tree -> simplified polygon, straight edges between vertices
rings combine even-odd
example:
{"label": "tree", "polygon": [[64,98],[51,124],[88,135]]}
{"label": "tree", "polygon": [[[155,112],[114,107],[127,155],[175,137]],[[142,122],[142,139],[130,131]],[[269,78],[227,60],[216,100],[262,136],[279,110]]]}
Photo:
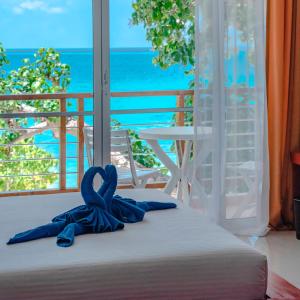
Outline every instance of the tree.
{"label": "tree", "polygon": [[[34,136],[50,128],[59,121],[58,118],[42,118],[30,119],[26,118],[12,119],[6,119],[0,118],[0,191],[5,191],[39,189],[44,189],[57,181],[57,175],[52,174],[58,167],[58,161],[54,158],[52,154],[34,144]],[[0,94],[14,94],[29,93],[33,94],[61,92],[65,91],[70,82],[70,67],[60,62],[60,54],[53,49],[40,48],[34,55],[34,61],[32,62],[27,58],[22,61],[22,66],[7,73],[5,69],[9,62],[2,44],[0,44]],[[48,112],[59,111],[59,100],[23,100],[21,101],[0,101],[0,113],[5,113]],[[32,177],[31,174],[40,174]]]}
{"label": "tree", "polygon": [[153,50],[157,51],[157,55],[152,62],[164,69],[175,64],[189,65],[194,66],[194,60],[195,43],[194,36],[195,31],[194,16],[194,10],[195,0],[135,0],[132,5],[133,9],[132,17],[131,21],[133,25],[143,24],[143,25],[146,30],[146,39],[152,43]]}
{"label": "tree", "polygon": [[[195,0],[134,0],[132,4],[133,10],[131,21],[131,25],[143,25],[146,31],[146,39],[151,42],[153,50],[157,52],[157,56],[153,59],[153,63],[165,69],[175,64],[180,64],[185,66],[189,66],[193,69],[195,62]],[[226,8],[225,29],[232,25],[239,31],[241,41],[250,40],[254,38],[251,34],[254,30],[249,29],[249,24],[255,24],[255,14],[253,9],[253,5],[249,5],[247,1],[242,0],[226,1]],[[210,24],[201,24],[205,27],[202,31],[209,35],[211,34]],[[200,1],[200,15],[205,9],[205,1]],[[205,40],[210,41],[209,37]]]}

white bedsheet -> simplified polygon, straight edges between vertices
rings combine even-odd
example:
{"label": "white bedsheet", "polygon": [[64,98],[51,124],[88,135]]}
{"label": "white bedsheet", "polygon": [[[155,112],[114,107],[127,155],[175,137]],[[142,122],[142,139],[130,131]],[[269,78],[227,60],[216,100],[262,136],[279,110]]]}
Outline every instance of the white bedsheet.
{"label": "white bedsheet", "polygon": [[[191,209],[181,207],[166,211],[149,212],[146,216],[144,222],[135,224],[127,224],[124,231],[101,234],[93,234],[76,237],[74,245],[69,248],[56,247],[56,238],[43,239],[9,246],[5,244],[10,237],[19,232],[49,222],[53,216],[82,203],[79,194],[65,194],[61,195],[20,197],[0,199],[0,300],[51,300],[138,299],[214,299],[223,300],[264,299],[267,279],[267,258],[221,228],[208,222],[207,220]],[[119,193],[139,200],[176,201],[163,193],[153,190],[124,190]]]}

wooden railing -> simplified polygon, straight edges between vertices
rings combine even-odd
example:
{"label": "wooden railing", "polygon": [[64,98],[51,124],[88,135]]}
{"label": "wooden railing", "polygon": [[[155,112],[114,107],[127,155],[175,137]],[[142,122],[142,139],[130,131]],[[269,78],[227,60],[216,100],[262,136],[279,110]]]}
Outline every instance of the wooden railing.
{"label": "wooden railing", "polygon": [[[49,112],[30,111],[24,112],[6,112],[0,113],[0,119],[33,118],[42,118],[46,119],[52,117],[60,117],[58,132],[59,158],[57,159],[59,162],[59,185],[57,189],[45,190],[0,192],[0,197],[30,194],[46,194],[53,193],[74,192],[79,190],[80,182],[84,172],[84,139],[83,134],[84,120],[84,116],[93,115],[93,111],[84,111],[84,100],[93,98],[93,93],[58,93],[54,94],[29,94],[7,95],[0,95],[0,102],[5,101],[48,100],[56,100],[60,102],[60,107],[59,111]],[[194,90],[169,90],[167,91],[118,92],[111,92],[111,98],[138,97],[149,97],[172,96],[176,96],[176,107],[164,108],[159,108],[120,110],[112,110],[110,114],[132,114],[149,113],[158,112],[156,113],[172,112],[176,113],[176,123],[179,127],[184,125],[184,113],[193,111],[193,107],[185,107],[185,96],[193,96]],[[68,188],[67,183],[67,168],[67,134],[75,135],[77,139],[77,188]],[[67,99],[76,99],[77,103],[77,111],[67,111]],[[34,131],[37,134],[43,132],[43,129],[39,128],[29,132],[29,135],[34,136]],[[17,144],[13,143],[0,145],[0,147],[12,147]],[[25,176],[45,176],[49,174],[25,174]],[[25,129],[15,128],[9,128],[10,131],[20,131]],[[73,118],[73,123],[70,125],[67,118]],[[16,178],[23,174],[14,174]],[[51,128],[45,126],[45,130]],[[157,185],[152,186],[157,188]]]}

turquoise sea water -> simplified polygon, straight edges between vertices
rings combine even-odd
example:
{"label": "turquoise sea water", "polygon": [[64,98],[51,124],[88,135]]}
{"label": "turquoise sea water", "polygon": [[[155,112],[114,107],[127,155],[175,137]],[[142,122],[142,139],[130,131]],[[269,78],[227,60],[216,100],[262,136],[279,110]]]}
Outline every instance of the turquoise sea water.
{"label": "turquoise sea water", "polygon": [[[184,89],[188,87],[188,83],[191,78],[184,75],[184,67],[180,66],[174,66],[166,70],[162,70],[151,63],[155,53],[149,50],[112,50],[110,54],[111,80],[111,91],[133,91],[154,90],[177,89]],[[71,65],[71,84],[67,92],[91,92],[92,88],[93,56],[91,50],[71,49],[73,50],[58,50],[61,55],[61,62]],[[21,65],[22,58],[33,58],[34,50],[9,50],[7,54],[11,64],[8,66],[7,70],[15,69]]]}
{"label": "turquoise sea water", "polygon": [[[184,89],[188,89],[188,83],[192,79],[184,74],[184,67],[180,66],[174,66],[166,70],[162,70],[152,64],[152,60],[155,55],[152,51],[143,50],[132,50],[124,51],[116,50],[111,52],[110,66],[111,70],[110,80],[112,92],[127,91],[142,91]],[[71,66],[71,84],[68,89],[68,92],[92,92],[93,88],[93,56],[91,50],[76,50],[59,50],[61,54],[61,61]],[[111,109],[120,109],[164,107],[174,107],[176,103],[175,97],[141,97],[137,98],[127,98],[111,99]],[[140,123],[167,122],[171,120],[171,114],[153,114],[149,115],[137,115],[113,116],[122,123]],[[33,58],[34,50],[23,50],[19,51],[15,50],[13,51],[8,51],[8,56],[10,63],[8,70],[15,69],[21,65],[21,61],[25,58]]]}

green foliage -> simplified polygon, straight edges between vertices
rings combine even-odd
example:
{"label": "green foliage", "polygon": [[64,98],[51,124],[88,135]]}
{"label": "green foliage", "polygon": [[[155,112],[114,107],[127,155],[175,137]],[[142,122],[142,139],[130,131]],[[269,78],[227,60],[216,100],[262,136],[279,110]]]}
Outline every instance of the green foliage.
{"label": "green foliage", "polygon": [[[158,167],[161,165],[155,154],[152,149],[141,141],[137,132],[133,130],[129,130],[129,136],[130,136],[133,153],[133,157],[135,161],[145,167],[149,168]],[[121,123],[115,119],[112,119],[111,125],[113,129],[118,129],[121,127]]]}
{"label": "green foliage", "polygon": [[[22,60],[23,65],[16,70],[10,71],[6,78],[2,78],[5,82],[5,89],[3,93],[8,94],[33,93],[47,93],[64,92],[70,83],[70,68],[68,65],[60,63],[60,54],[52,48],[49,49],[41,48],[34,55],[34,59],[33,63],[28,57]],[[1,66],[1,46],[0,48],[0,66],[3,67],[4,65],[9,63],[7,59],[2,59],[3,62]]]}
{"label": "green foliage", "polygon": [[[0,68],[1,68],[5,65],[9,63],[8,59],[7,59],[5,50],[2,44],[0,42]],[[2,78],[5,73],[4,70],[3,71],[2,69],[0,73],[0,74]]]}
{"label": "green foliage", "polygon": [[4,77],[6,73],[3,67],[7,65],[9,62],[7,58],[5,50],[1,42],[0,44],[0,94],[3,94],[5,90],[6,82],[4,79]]}
{"label": "green foliage", "polygon": [[[58,161],[54,159],[51,154],[37,146],[33,145],[35,137],[31,137],[22,139],[22,134],[25,129],[29,127],[29,120],[26,118],[19,119],[0,119],[0,176],[8,176],[0,178],[0,191],[26,190],[35,189],[45,189],[58,180],[56,175],[51,173],[58,168]],[[22,65],[17,69],[6,73],[5,68],[9,63],[4,48],[0,42],[0,94],[20,94],[27,93],[34,94],[64,92],[70,84],[70,68],[68,65],[61,63],[60,54],[52,48],[48,49],[42,48],[35,53],[33,61],[28,58],[22,60]],[[54,112],[59,110],[59,100],[39,100],[5,101],[0,101],[0,113],[25,112]],[[33,125],[41,121],[45,121],[48,119],[44,118],[35,120]],[[51,118],[52,123],[59,122],[58,118]],[[29,176],[31,174],[48,174],[41,176],[42,175]],[[28,175],[26,176],[16,176],[10,177],[10,175]],[[13,144],[17,141],[17,145]]]}
{"label": "green foliage", "polygon": [[157,51],[158,53],[153,62],[164,69],[175,64],[189,65],[194,66],[194,60],[195,44],[194,35],[195,31],[194,18],[194,0],[135,0],[132,5],[134,10],[131,21],[133,25],[143,24],[143,25],[146,30],[146,39],[152,43],[153,50]]}
{"label": "green foliage", "polygon": [[[0,177],[0,191],[28,190],[39,189],[45,189],[57,180],[57,175],[51,174],[45,176],[37,175],[40,174],[45,174],[55,170],[57,163],[48,152],[34,145],[29,145],[25,146],[0,146],[0,176],[7,176],[5,177]],[[31,175],[33,174],[37,174],[36,176]]]}
{"label": "green foliage", "polygon": [[133,157],[135,161],[136,161],[143,166],[149,168],[155,167],[159,167],[161,165],[152,149],[150,148],[146,145],[139,139],[139,136],[135,131],[131,130],[129,132],[132,143]]}

